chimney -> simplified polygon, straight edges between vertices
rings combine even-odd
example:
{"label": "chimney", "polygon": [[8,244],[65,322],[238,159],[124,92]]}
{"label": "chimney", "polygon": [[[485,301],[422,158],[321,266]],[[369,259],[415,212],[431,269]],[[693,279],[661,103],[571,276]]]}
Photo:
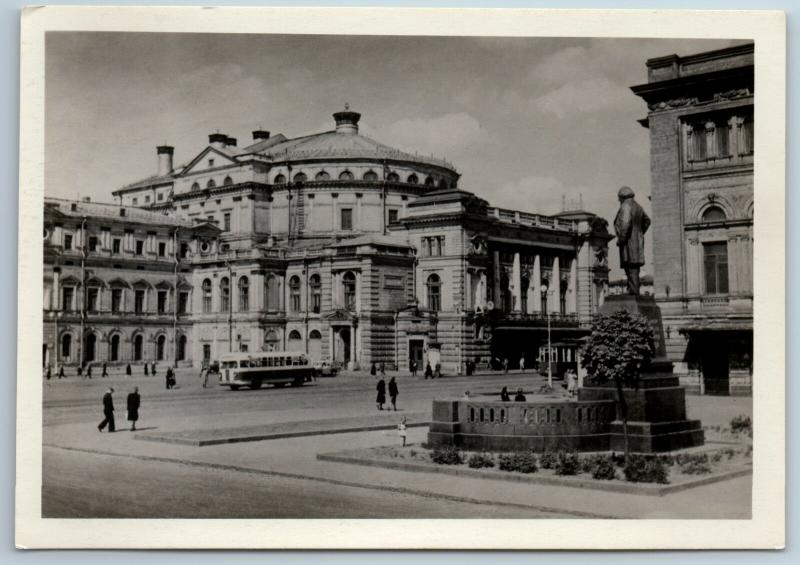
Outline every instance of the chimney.
{"label": "chimney", "polygon": [[237,139],[232,137],[227,137],[226,141],[228,146],[231,146],[236,147],[237,145]]}
{"label": "chimney", "polygon": [[358,123],[361,117],[360,113],[349,111],[349,103],[345,103],[345,107],[344,111],[338,112],[333,114],[336,124],[336,132],[343,134],[358,134]]}
{"label": "chimney", "polygon": [[262,140],[269,139],[270,135],[270,132],[268,131],[263,130],[259,129],[252,132],[253,140],[256,141]]}
{"label": "chimney", "polygon": [[158,166],[158,176],[165,176],[171,173],[173,169],[173,159],[174,147],[166,145],[161,146],[157,146]]}
{"label": "chimney", "polygon": [[214,133],[209,135],[209,144],[214,147],[218,149],[223,149],[226,145],[228,140],[228,136],[224,134],[218,133]]}

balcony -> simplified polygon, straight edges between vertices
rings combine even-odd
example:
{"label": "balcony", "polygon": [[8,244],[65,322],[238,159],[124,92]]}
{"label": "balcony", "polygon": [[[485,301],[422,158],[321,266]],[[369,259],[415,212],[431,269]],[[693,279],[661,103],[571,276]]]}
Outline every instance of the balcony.
{"label": "balcony", "polygon": [[[504,312],[496,310],[492,310],[489,314],[490,318],[496,323],[506,326],[533,327],[541,327],[546,328],[548,324],[548,314],[541,312],[526,313],[518,312]],[[579,327],[579,321],[577,314],[572,314],[550,313],[550,323],[551,327]]]}

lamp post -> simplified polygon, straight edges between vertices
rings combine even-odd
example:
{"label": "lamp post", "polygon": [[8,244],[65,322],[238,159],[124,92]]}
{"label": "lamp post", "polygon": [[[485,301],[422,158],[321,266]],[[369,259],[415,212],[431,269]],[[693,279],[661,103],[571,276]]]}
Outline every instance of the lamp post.
{"label": "lamp post", "polygon": [[[548,339],[547,353],[548,388],[552,389],[552,359],[551,336],[551,328],[550,315],[549,300],[545,299],[545,308],[547,316],[547,341]],[[553,291],[548,289],[547,285],[541,285],[541,291],[543,298],[549,296]]]}

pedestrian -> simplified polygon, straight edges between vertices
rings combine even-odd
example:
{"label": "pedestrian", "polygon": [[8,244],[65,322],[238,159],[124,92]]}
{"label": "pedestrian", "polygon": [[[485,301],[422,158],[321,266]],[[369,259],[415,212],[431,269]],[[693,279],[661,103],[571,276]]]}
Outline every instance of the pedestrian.
{"label": "pedestrian", "polygon": [[126,375],[128,376],[132,376],[132,368],[130,364],[127,364],[126,367]]}
{"label": "pedestrian", "polygon": [[518,388],[516,395],[514,399],[517,402],[522,402],[526,401],[526,398],[523,392],[522,388]]}
{"label": "pedestrian", "polygon": [[173,371],[171,367],[168,367],[165,377],[166,379],[166,389],[169,390],[174,388],[175,384],[175,380]]}
{"label": "pedestrian", "polygon": [[501,401],[506,402],[510,401],[510,396],[509,394],[506,386],[504,386],[501,391],[500,393],[500,397]]}
{"label": "pedestrian", "polygon": [[406,417],[403,417],[398,425],[398,433],[402,440],[402,445],[406,447],[407,436],[407,432],[406,427],[407,429],[406,421],[407,423]]}
{"label": "pedestrian", "polygon": [[470,395],[470,391],[468,389],[464,394],[464,400],[469,400],[471,399]]}
{"label": "pedestrian", "polygon": [[92,377],[92,365],[90,364],[89,363],[86,371],[86,375],[88,379],[91,379]]}
{"label": "pedestrian", "polygon": [[63,364],[60,366],[59,367],[58,378],[61,379],[65,377]]}
{"label": "pedestrian", "polygon": [[134,390],[127,397],[127,417],[128,421],[132,422],[130,431],[136,431],[136,423],[139,417],[138,412],[140,404],[140,396],[138,391],[138,387],[134,387]]}
{"label": "pedestrian", "polygon": [[144,366],[144,375],[147,376],[149,375],[148,370],[148,365],[145,361]]}
{"label": "pedestrian", "polygon": [[417,366],[415,360],[411,360],[410,365],[410,369],[412,377],[416,377],[417,375]]}
{"label": "pedestrian", "polygon": [[434,378],[441,378],[441,365],[440,363],[436,363],[436,364],[434,372]]}
{"label": "pedestrian", "polygon": [[46,367],[46,373],[45,375],[47,380],[50,380],[52,375],[51,374],[51,368],[49,364]]}
{"label": "pedestrian", "polygon": [[524,372],[525,368],[525,358],[524,354],[523,354],[520,359],[519,364],[519,368],[521,372]]}
{"label": "pedestrian", "polygon": [[395,377],[391,377],[388,386],[388,390],[391,403],[394,411],[398,410],[397,409],[396,404],[397,397],[399,392],[397,383],[396,382]]}
{"label": "pedestrian", "polygon": [[376,376],[377,372],[377,368],[375,362],[372,362],[370,370],[370,374],[373,376]]}
{"label": "pedestrian", "polygon": [[504,358],[502,364],[503,369],[505,373],[508,373],[509,367],[509,363],[507,358]]}
{"label": "pedestrian", "polygon": [[380,371],[381,377],[385,377],[385,365],[382,361],[380,364]]}
{"label": "pedestrian", "polygon": [[424,379],[433,378],[433,372],[430,364],[428,361],[424,374]]}
{"label": "pedestrian", "polygon": [[379,410],[383,410],[383,405],[386,401],[385,394],[386,396],[386,384],[384,380],[380,379],[377,384],[376,388],[377,392],[376,402]]}
{"label": "pedestrian", "polygon": [[567,389],[569,397],[572,398],[576,394],[577,386],[577,376],[572,369],[568,369],[566,373],[567,383]]}
{"label": "pedestrian", "polygon": [[207,365],[204,366],[203,375],[203,388],[207,388],[208,384],[209,374],[211,371],[211,367]]}
{"label": "pedestrian", "polygon": [[77,368],[77,375],[79,376],[83,376],[83,369],[82,365],[79,364]]}
{"label": "pedestrian", "polygon": [[156,364],[157,363],[153,362],[151,364],[151,372],[152,376],[156,376],[157,373],[156,368]]}
{"label": "pedestrian", "polygon": [[107,424],[108,426],[109,433],[115,432],[114,407],[112,394],[113,396],[114,388],[109,387],[103,398],[103,406],[104,418],[98,426],[98,429],[101,433]]}

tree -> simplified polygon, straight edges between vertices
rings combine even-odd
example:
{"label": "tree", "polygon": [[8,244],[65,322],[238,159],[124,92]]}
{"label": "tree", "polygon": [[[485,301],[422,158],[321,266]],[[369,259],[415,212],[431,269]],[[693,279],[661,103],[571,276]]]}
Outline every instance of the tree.
{"label": "tree", "polygon": [[612,381],[615,383],[620,414],[623,424],[625,451],[625,461],[627,465],[629,455],[628,428],[628,411],[623,388],[638,388],[641,368],[651,360],[655,352],[653,331],[647,318],[624,310],[620,310],[608,315],[601,314],[596,316],[592,324],[592,331],[581,351],[582,363],[592,381],[601,384]]}

